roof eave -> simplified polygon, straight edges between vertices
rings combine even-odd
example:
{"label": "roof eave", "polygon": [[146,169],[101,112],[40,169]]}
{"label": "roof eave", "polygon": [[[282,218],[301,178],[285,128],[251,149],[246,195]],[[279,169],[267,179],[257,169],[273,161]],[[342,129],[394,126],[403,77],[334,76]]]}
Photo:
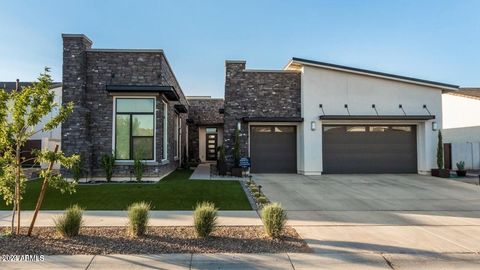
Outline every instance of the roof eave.
{"label": "roof eave", "polygon": [[403,76],[368,70],[350,67],[339,65],[316,61],[294,57],[287,63],[284,69],[288,69],[295,63],[302,65],[317,67],[334,70],[374,77],[404,82],[414,84],[426,86],[440,89],[445,92],[452,91],[457,91],[460,87],[457,85],[455,85],[437,82],[419,79]]}

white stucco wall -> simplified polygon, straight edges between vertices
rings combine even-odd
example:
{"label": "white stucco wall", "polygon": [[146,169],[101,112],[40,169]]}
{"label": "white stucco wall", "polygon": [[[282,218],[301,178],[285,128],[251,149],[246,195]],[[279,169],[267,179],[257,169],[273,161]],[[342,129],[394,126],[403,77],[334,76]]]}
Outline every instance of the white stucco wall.
{"label": "white stucco wall", "polygon": [[[36,140],[41,140],[45,138],[57,140],[61,140],[61,125],[58,126],[58,127],[51,131],[45,132],[40,132],[34,135],[33,135],[31,139]],[[58,114],[58,111],[54,111],[50,113],[50,114],[43,118],[41,122],[35,128],[35,130],[38,130],[42,128],[48,121],[56,115]],[[58,87],[51,90],[55,92],[55,96],[54,101],[61,105],[62,101],[62,88]],[[43,143],[41,147],[44,147]]]}
{"label": "white stucco wall", "polygon": [[442,94],[443,116],[443,128],[456,128],[465,127],[480,126],[480,99],[475,99],[457,95],[451,94]]}
{"label": "white stucco wall", "polygon": [[[375,104],[379,115],[404,115],[398,104],[402,104],[407,115],[429,115],[423,107],[425,103],[431,113],[437,119],[425,122],[396,122],[396,123],[417,125],[418,173],[428,173],[431,168],[435,167],[436,141],[437,133],[432,130],[432,121],[438,122],[438,128],[441,128],[442,118],[442,104],[441,89],[385,79],[309,66],[303,66],[302,73],[302,114],[304,121],[300,135],[301,147],[300,151],[302,155],[298,173],[311,174],[319,174],[323,171],[322,148],[322,124],[318,117],[322,114],[319,104],[323,104],[323,109],[326,115],[349,115],[343,105],[348,104],[350,115],[377,115],[371,105]],[[313,132],[310,127],[311,121],[316,121],[317,129]],[[393,122],[363,122],[363,124],[370,123],[388,124]]]}
{"label": "white stucco wall", "polygon": [[475,127],[456,128],[444,129],[443,132],[443,139],[444,143],[451,143],[452,153],[452,168],[455,169],[456,163],[460,161],[464,161],[467,169],[480,169],[480,125]]}

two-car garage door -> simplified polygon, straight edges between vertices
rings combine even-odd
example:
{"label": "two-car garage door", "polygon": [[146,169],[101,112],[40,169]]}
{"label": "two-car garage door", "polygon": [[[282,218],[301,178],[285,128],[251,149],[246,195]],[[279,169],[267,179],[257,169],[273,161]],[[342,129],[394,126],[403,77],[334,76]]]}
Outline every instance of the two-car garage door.
{"label": "two-car garage door", "polygon": [[382,125],[375,126],[365,125],[332,126],[323,126],[323,169],[324,173],[417,173],[417,165],[416,126],[404,126]]}
{"label": "two-car garage door", "polygon": [[[417,159],[416,126],[412,125],[323,125],[323,173],[417,173]],[[296,126],[250,126],[250,143],[251,173],[297,173]],[[309,146],[305,144],[305,151],[322,151]]]}

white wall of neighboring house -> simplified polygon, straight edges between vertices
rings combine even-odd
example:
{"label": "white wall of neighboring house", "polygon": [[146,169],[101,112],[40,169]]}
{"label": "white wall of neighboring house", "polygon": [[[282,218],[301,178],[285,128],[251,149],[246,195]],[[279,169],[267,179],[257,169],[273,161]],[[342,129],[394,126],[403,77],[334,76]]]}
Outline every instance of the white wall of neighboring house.
{"label": "white wall of neighboring house", "polygon": [[[322,112],[318,105],[322,104],[325,115],[349,115],[343,105],[347,104],[351,115],[377,115],[371,104],[375,104],[379,115],[404,115],[403,111],[398,107],[401,103],[407,115],[429,115],[423,107],[424,103],[432,115],[436,115],[434,120],[409,122],[402,121],[398,122],[393,121],[383,122],[373,121],[360,123],[364,124],[409,124],[417,126],[417,145],[418,173],[428,174],[431,168],[436,168],[435,161],[437,138],[437,132],[432,130],[432,122],[436,122],[441,129],[442,119],[442,90],[438,88],[363,75],[317,67],[304,65],[302,69],[301,82],[302,115],[305,123],[299,127],[299,142],[300,152],[298,172],[305,174],[318,174],[323,172],[322,147],[322,122],[318,119]],[[310,125],[311,121],[316,122],[317,129],[312,131]],[[329,121],[328,124],[337,124]]]}
{"label": "white wall of neighboring house", "polygon": [[443,111],[444,116],[443,123],[444,128],[443,133],[443,139],[444,143],[451,143],[452,169],[456,169],[456,162],[464,161],[466,169],[480,169],[480,99],[471,97],[454,94],[444,94],[442,97]]}
{"label": "white wall of neighboring house", "polygon": [[[31,140],[42,140],[41,148],[43,149],[48,148],[46,149],[54,150],[55,146],[58,145],[61,147],[61,124],[58,127],[50,131],[42,132],[35,134],[31,137]],[[58,111],[54,111],[42,119],[40,123],[33,130],[38,130],[42,128],[51,118],[58,114]],[[56,103],[61,104],[62,102],[62,87],[57,87],[52,89],[53,92],[55,92],[55,97],[54,99]],[[43,164],[42,162],[41,167],[46,168],[49,164]],[[55,164],[53,169],[59,169],[59,165]]]}
{"label": "white wall of neighboring house", "polygon": [[447,93],[442,95],[443,115],[444,115],[443,122],[443,129],[466,127],[480,126],[480,99],[452,94]]}

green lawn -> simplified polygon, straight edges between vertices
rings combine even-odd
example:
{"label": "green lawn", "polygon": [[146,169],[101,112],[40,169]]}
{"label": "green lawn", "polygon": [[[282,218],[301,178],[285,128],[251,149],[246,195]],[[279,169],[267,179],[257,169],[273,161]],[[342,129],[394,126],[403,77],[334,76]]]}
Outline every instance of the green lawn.
{"label": "green lawn", "polygon": [[[248,200],[239,182],[235,181],[205,180],[188,180],[192,172],[189,170],[176,170],[156,184],[122,184],[78,185],[76,189],[76,193],[70,194],[67,193],[63,194],[56,190],[49,188],[46,193],[42,208],[44,210],[62,210],[71,205],[76,203],[88,210],[125,210],[129,204],[139,201],[145,201],[150,202],[152,206],[152,210],[192,210],[197,202],[206,200],[214,203],[221,210],[251,210]],[[27,183],[27,190],[22,201],[22,210],[33,210],[36,202],[41,185],[41,180],[35,180]],[[6,206],[2,200],[0,203],[0,210],[11,210],[11,205]]]}

